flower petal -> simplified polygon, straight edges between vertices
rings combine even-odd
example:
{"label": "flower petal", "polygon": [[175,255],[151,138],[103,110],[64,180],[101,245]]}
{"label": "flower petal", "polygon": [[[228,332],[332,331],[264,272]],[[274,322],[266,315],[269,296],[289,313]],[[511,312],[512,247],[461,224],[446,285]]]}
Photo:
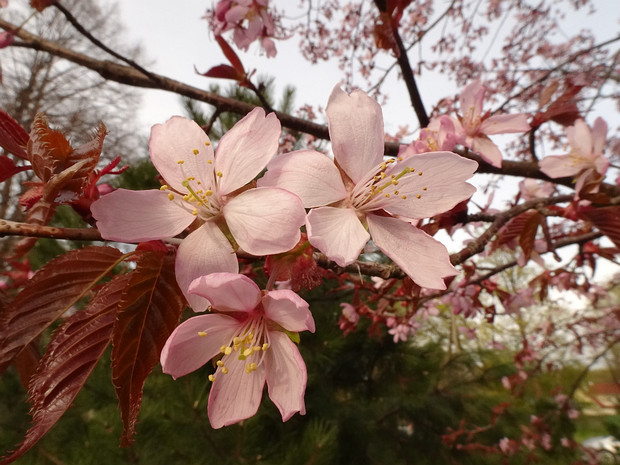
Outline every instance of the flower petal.
{"label": "flower petal", "polygon": [[297,332],[308,330],[311,332],[315,332],[315,324],[308,303],[291,290],[286,289],[269,291],[262,300],[266,318],[275,322],[288,331]]}
{"label": "flower petal", "polygon": [[591,131],[592,143],[592,152],[594,156],[602,155],[605,147],[607,131],[607,124],[602,118],[598,117],[595,121]]}
{"label": "flower petal", "polygon": [[581,158],[592,159],[592,145],[593,147],[592,137],[590,129],[583,119],[579,119],[575,121],[574,125],[566,129],[567,138],[572,149],[571,153],[576,151]]}
{"label": "flower petal", "polygon": [[[239,328],[239,321],[227,315],[211,314],[206,314],[193,317],[180,324],[171,334],[165,344],[160,357],[163,372],[171,375],[174,379],[194,371],[202,366],[209,360],[220,353],[220,348],[231,340]],[[205,332],[206,336],[200,336],[198,332]]]}
{"label": "flower petal", "polygon": [[510,114],[494,115],[483,121],[479,128],[479,132],[488,135],[510,133],[515,133],[526,132],[531,129],[528,120],[528,115],[522,113],[517,114]]}
{"label": "flower petal", "polygon": [[296,245],[300,238],[300,226],[304,224],[305,212],[300,199],[295,195],[283,189],[268,187],[250,189],[231,199],[223,208],[223,213],[227,224],[234,238],[243,250],[254,255],[269,255],[288,251]]}
{"label": "flower petal", "polygon": [[268,165],[268,170],[263,177],[258,180],[258,187],[277,187],[285,189],[299,196],[305,208],[311,208],[326,205],[344,199],[347,194],[340,173],[331,159],[324,154],[311,150],[302,150],[276,156]]}
{"label": "flower petal", "polygon": [[253,312],[261,300],[261,292],[258,286],[248,277],[240,274],[224,272],[219,273],[213,273],[198,278],[192,282],[189,288],[189,293],[199,295],[210,301],[213,308],[218,311],[225,312]]}
{"label": "flower petal", "polygon": [[215,160],[215,171],[222,174],[219,180],[219,189],[220,195],[226,195],[243,186],[254,179],[265,167],[269,161],[277,152],[281,130],[281,125],[275,114],[271,113],[265,117],[265,111],[261,108],[256,108],[235,124],[221,139],[218,144]]}
{"label": "flower petal", "polygon": [[479,136],[472,138],[468,138],[467,142],[472,150],[473,151],[480,154],[483,159],[493,166],[500,168],[502,164],[502,155],[497,145],[490,140],[487,136]]}
{"label": "flower petal", "polygon": [[340,266],[345,266],[355,261],[370,237],[368,233],[358,218],[355,210],[348,208],[320,207],[311,210],[307,215],[306,224],[309,242]]}
{"label": "flower petal", "polygon": [[173,237],[181,232],[194,221],[195,217],[181,206],[180,202],[170,201],[166,192],[157,190],[135,191],[123,189],[118,189],[103,196],[91,205],[91,213],[97,221],[97,227],[105,239],[118,241],[137,242]]}
{"label": "flower petal", "polygon": [[335,158],[339,165],[351,179],[355,183],[359,182],[366,174],[372,168],[382,161],[384,152],[384,127],[381,107],[377,102],[362,91],[357,90],[348,95],[337,86],[331,93],[326,111],[332,148]]}
{"label": "flower petal", "polygon": [[551,156],[547,156],[539,162],[540,170],[549,177],[554,178],[577,175],[582,167],[581,165],[573,164],[570,156],[566,155],[553,155]]}
{"label": "flower petal", "polygon": [[472,82],[463,89],[459,97],[459,105],[462,116],[462,122],[463,128],[468,135],[476,132],[480,123],[484,97],[486,90],[481,81],[477,80]]}
{"label": "flower petal", "polygon": [[245,361],[235,356],[227,356],[223,360],[228,370],[227,374],[222,373],[222,368],[216,369],[215,380],[211,389],[208,401],[208,416],[212,427],[216,429],[239,422],[254,415],[259,407],[265,380],[265,369],[264,364],[259,365],[257,370],[249,374],[245,372]]}
{"label": "flower petal", "polygon": [[396,263],[417,285],[424,287],[443,290],[447,288],[442,278],[456,275],[458,271],[451,265],[448,252],[444,245],[409,223],[390,217],[382,217],[370,214],[367,218],[369,228],[374,244]]}
{"label": "flower petal", "polygon": [[305,412],[304,396],[307,382],[307,373],[306,366],[296,346],[286,334],[273,330],[270,334],[270,347],[265,353],[265,369],[269,396],[281,413],[283,421],[288,421],[297,411],[304,416]]}
{"label": "flower petal", "polygon": [[[398,179],[398,185],[384,190],[391,197],[378,196],[376,201],[368,202],[374,209],[381,208],[392,214],[416,219],[427,218],[448,211],[460,202],[469,198],[477,189],[465,181],[471,177],[479,165],[475,162],[450,152],[431,152],[423,154],[416,155],[392,166],[386,175],[399,175],[405,166],[411,168],[412,172],[404,175]],[[398,189],[398,195],[394,194],[394,189]]]}
{"label": "flower petal", "polygon": [[194,311],[198,312],[203,311],[208,307],[209,303],[206,299],[197,295],[188,294],[188,290],[192,281],[201,276],[217,272],[223,272],[238,273],[238,267],[237,258],[230,243],[218,227],[212,222],[208,221],[203,225],[184,239],[178,249],[175,264],[175,270],[178,284]]}
{"label": "flower petal", "polygon": [[[149,149],[152,162],[169,186],[179,192],[185,193],[189,191],[181,184],[187,177],[193,176],[209,189],[213,189],[213,164],[208,164],[209,160],[214,161],[213,147],[208,137],[196,122],[180,116],[174,116],[163,124],[157,124],[152,127],[149,142]],[[184,161],[180,165],[179,161]]]}

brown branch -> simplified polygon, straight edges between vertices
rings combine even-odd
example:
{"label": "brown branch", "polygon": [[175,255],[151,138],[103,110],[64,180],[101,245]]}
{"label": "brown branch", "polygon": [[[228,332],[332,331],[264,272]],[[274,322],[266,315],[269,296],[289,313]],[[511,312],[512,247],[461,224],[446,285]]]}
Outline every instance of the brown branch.
{"label": "brown branch", "polygon": [[483,251],[485,246],[510,219],[530,209],[535,209],[554,204],[571,201],[573,197],[569,195],[562,195],[549,198],[536,199],[525,202],[508,210],[498,214],[492,224],[476,239],[467,244],[462,250],[450,256],[452,265],[457,265],[462,263],[469,258]]}
{"label": "brown branch", "polygon": [[93,228],[67,228],[47,226],[23,223],[0,219],[0,237],[9,236],[20,236],[75,240],[98,241],[103,240],[99,231]]}
{"label": "brown branch", "polygon": [[[411,103],[416,115],[421,128],[427,127],[429,123],[429,118],[423,103],[408,56],[407,51],[400,36],[397,25],[391,24],[391,31],[397,47],[398,52],[396,58],[410,98]],[[387,11],[387,6],[385,1],[381,0],[375,0],[374,2],[380,12],[388,15],[391,23],[393,23],[391,13]]]}
{"label": "brown branch", "polygon": [[[255,109],[254,105],[218,95],[151,72],[148,76],[132,67],[107,60],[99,60],[61,46],[55,43],[39,37],[22,29],[18,30],[16,26],[0,18],[0,28],[9,31],[14,31],[16,35],[21,41],[15,42],[12,46],[28,48],[44,52],[70,61],[96,72],[106,79],[136,87],[164,90],[212,105],[222,112],[227,111],[242,115],[246,114]],[[280,112],[275,111],[283,126],[298,131],[313,135],[322,139],[329,139],[329,134],[326,126],[318,124]]]}

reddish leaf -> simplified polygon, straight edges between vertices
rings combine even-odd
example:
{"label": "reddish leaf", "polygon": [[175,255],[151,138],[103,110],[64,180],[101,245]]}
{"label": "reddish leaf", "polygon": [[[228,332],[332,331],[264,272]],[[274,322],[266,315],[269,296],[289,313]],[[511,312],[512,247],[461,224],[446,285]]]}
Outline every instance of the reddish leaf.
{"label": "reddish leaf", "polygon": [[20,124],[4,111],[0,110],[0,146],[8,152],[22,159],[28,159],[27,153],[25,149],[28,143],[29,137],[28,133]]}
{"label": "reddish leaf", "polygon": [[528,261],[534,248],[535,240],[539,225],[540,225],[543,218],[539,213],[534,211],[529,214],[524,224],[519,237],[519,244],[523,252],[526,263]]}
{"label": "reddish leaf", "polygon": [[64,175],[63,189],[77,193],[81,192],[90,174],[98,163],[106,133],[106,127],[101,122],[96,130],[92,140],[74,150],[61,132],[51,129],[45,116],[41,114],[37,114],[33,123],[28,146],[28,157],[37,176],[43,181],[50,181],[54,175],[58,175],[73,170],[71,176]]}
{"label": "reddish leaf", "polygon": [[512,241],[519,238],[522,234],[526,226],[532,217],[539,217],[538,211],[530,210],[513,218],[501,229],[497,239],[493,242],[493,248],[510,243]]}
{"label": "reddish leaf", "polygon": [[159,360],[160,353],[168,337],[176,327],[186,303],[174,275],[174,255],[153,250],[143,252],[137,261],[136,268],[131,274],[131,280],[124,292],[114,330],[112,358],[113,381],[119,401],[124,430],[121,440],[121,446],[128,446],[132,443],[142,399],[142,392],[145,380]]}
{"label": "reddish leaf", "polygon": [[35,372],[41,357],[37,344],[33,341],[26,346],[17,356],[14,360],[14,363],[18,373],[22,386],[27,389],[31,379]]}
{"label": "reddish leaf", "polygon": [[120,251],[111,247],[92,246],[82,249],[74,250],[51,261],[38,271],[0,316],[0,326],[2,330],[0,337],[0,374],[4,372],[13,359],[17,356],[19,352],[82,297],[104,276],[116,265],[122,255]]}
{"label": "reddish leaf", "polygon": [[16,460],[33,447],[56,423],[71,405],[111,341],[116,312],[123,291],[129,281],[129,275],[120,275],[104,286],[83,311],[78,311],[64,322],[55,332],[44,356],[30,385],[29,391],[32,407],[33,423],[17,450],[0,462],[0,465],[5,465]]}
{"label": "reddish leaf", "polygon": [[223,64],[213,67],[204,73],[199,73],[206,77],[218,78],[235,80],[240,82],[245,80],[245,74],[239,74],[234,68],[228,65]]}
{"label": "reddish leaf", "polygon": [[55,0],[31,0],[30,3],[31,7],[35,8],[36,9],[40,12],[44,10],[46,8],[50,6],[55,3]]}
{"label": "reddish leaf", "polygon": [[[551,120],[565,126],[571,126],[580,116],[579,110],[574,100],[576,96],[584,86],[575,86],[568,80],[565,85],[565,89],[561,95],[555,100],[551,102],[545,111],[539,111],[534,117],[531,124],[535,129],[545,122]],[[541,96],[541,103],[548,101],[550,98],[549,92],[554,93],[558,86],[551,86],[544,90]]]}
{"label": "reddish leaf", "polygon": [[12,159],[4,155],[0,155],[0,183],[5,181],[14,175],[18,173],[27,170],[32,168],[28,165],[24,166],[17,166]]}
{"label": "reddish leaf", "polygon": [[595,227],[608,237],[612,241],[616,247],[620,248],[620,207],[613,206],[611,207],[603,207],[599,208],[591,207],[580,212],[581,216],[593,223]]}
{"label": "reddish leaf", "polygon": [[224,38],[220,35],[216,35],[215,38],[222,51],[235,71],[241,76],[245,76],[246,72],[241,61],[236,53]]}

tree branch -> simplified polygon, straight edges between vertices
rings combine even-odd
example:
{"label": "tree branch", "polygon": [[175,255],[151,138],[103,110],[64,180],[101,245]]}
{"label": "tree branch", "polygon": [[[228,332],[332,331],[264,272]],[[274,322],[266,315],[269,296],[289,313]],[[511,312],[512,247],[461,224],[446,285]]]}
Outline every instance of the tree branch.
{"label": "tree branch", "polygon": [[[60,46],[53,42],[43,39],[0,19],[0,28],[13,32],[22,40],[11,45],[42,51],[78,64],[96,72],[106,79],[132,86],[164,90],[212,105],[221,112],[232,112],[243,116],[255,108],[253,105],[215,94],[154,73],[155,81],[146,76],[132,67],[105,60],[99,60]],[[574,188],[573,178],[550,178],[540,171],[537,163],[504,160],[500,168],[492,166],[468,150],[455,150],[455,152],[466,158],[477,161],[479,165],[477,173],[496,174],[539,179]],[[283,127],[315,136],[320,139],[329,140],[329,134],[327,126],[315,123],[281,112],[275,111]],[[615,197],[620,197],[620,186],[602,183],[599,191]],[[396,155],[401,144],[393,142],[385,142],[385,155]]]}

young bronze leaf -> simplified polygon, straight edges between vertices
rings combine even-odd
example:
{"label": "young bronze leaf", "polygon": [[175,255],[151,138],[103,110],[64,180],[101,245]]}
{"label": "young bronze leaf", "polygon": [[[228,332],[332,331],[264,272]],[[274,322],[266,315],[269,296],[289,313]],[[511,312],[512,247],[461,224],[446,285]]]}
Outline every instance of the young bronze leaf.
{"label": "young bronze leaf", "polygon": [[50,128],[47,119],[42,113],[36,115],[31,127],[30,138],[28,141],[27,148],[28,157],[38,178],[43,181],[47,181],[56,173],[63,170],[60,167],[72,151],[72,147],[61,132]]}
{"label": "young bronze leaf", "polygon": [[593,207],[585,209],[580,214],[593,223],[595,227],[608,237],[612,241],[616,247],[620,248],[620,207],[614,206],[608,207],[597,208]]}
{"label": "young bronze leaf", "polygon": [[0,146],[8,152],[20,158],[24,159],[28,158],[25,148],[28,142],[29,136],[27,132],[20,124],[4,111],[0,110]]}
{"label": "young bronze leaf", "polygon": [[539,213],[533,210],[529,210],[511,219],[500,231],[497,238],[493,243],[493,249],[509,243],[520,238],[528,224],[529,224],[532,218],[539,218]]}
{"label": "young bronze leaf", "polygon": [[536,236],[539,226],[543,218],[538,212],[534,211],[529,214],[519,237],[519,245],[520,245],[524,255],[525,262],[529,261],[531,254],[534,249]]}
{"label": "young bronze leaf", "polygon": [[46,353],[40,363],[29,387],[29,394],[32,407],[33,423],[27,432],[24,440],[13,454],[0,461],[0,465],[5,465],[16,460],[33,447],[56,423],[71,405],[104,352],[111,340],[117,307],[123,291],[129,280],[129,275],[119,275],[103,287],[84,310],[77,312],[69,318],[54,332]]}
{"label": "young bronze leaf", "polygon": [[92,246],[82,249],[74,250],[51,261],[37,272],[24,288],[6,308],[0,318],[0,327],[3,331],[0,335],[0,375],[4,371],[19,352],[82,297],[104,276],[116,265],[122,255],[120,251],[111,247]]}
{"label": "young bronze leaf", "polygon": [[176,282],[174,271],[174,254],[155,250],[145,250],[138,260],[136,270],[131,273],[131,280],[124,292],[114,330],[112,357],[113,380],[119,401],[124,430],[121,440],[121,446],[129,446],[133,441],[137,419],[141,404],[143,387],[146,378],[159,361],[160,353],[168,337],[177,325],[186,302]]}

